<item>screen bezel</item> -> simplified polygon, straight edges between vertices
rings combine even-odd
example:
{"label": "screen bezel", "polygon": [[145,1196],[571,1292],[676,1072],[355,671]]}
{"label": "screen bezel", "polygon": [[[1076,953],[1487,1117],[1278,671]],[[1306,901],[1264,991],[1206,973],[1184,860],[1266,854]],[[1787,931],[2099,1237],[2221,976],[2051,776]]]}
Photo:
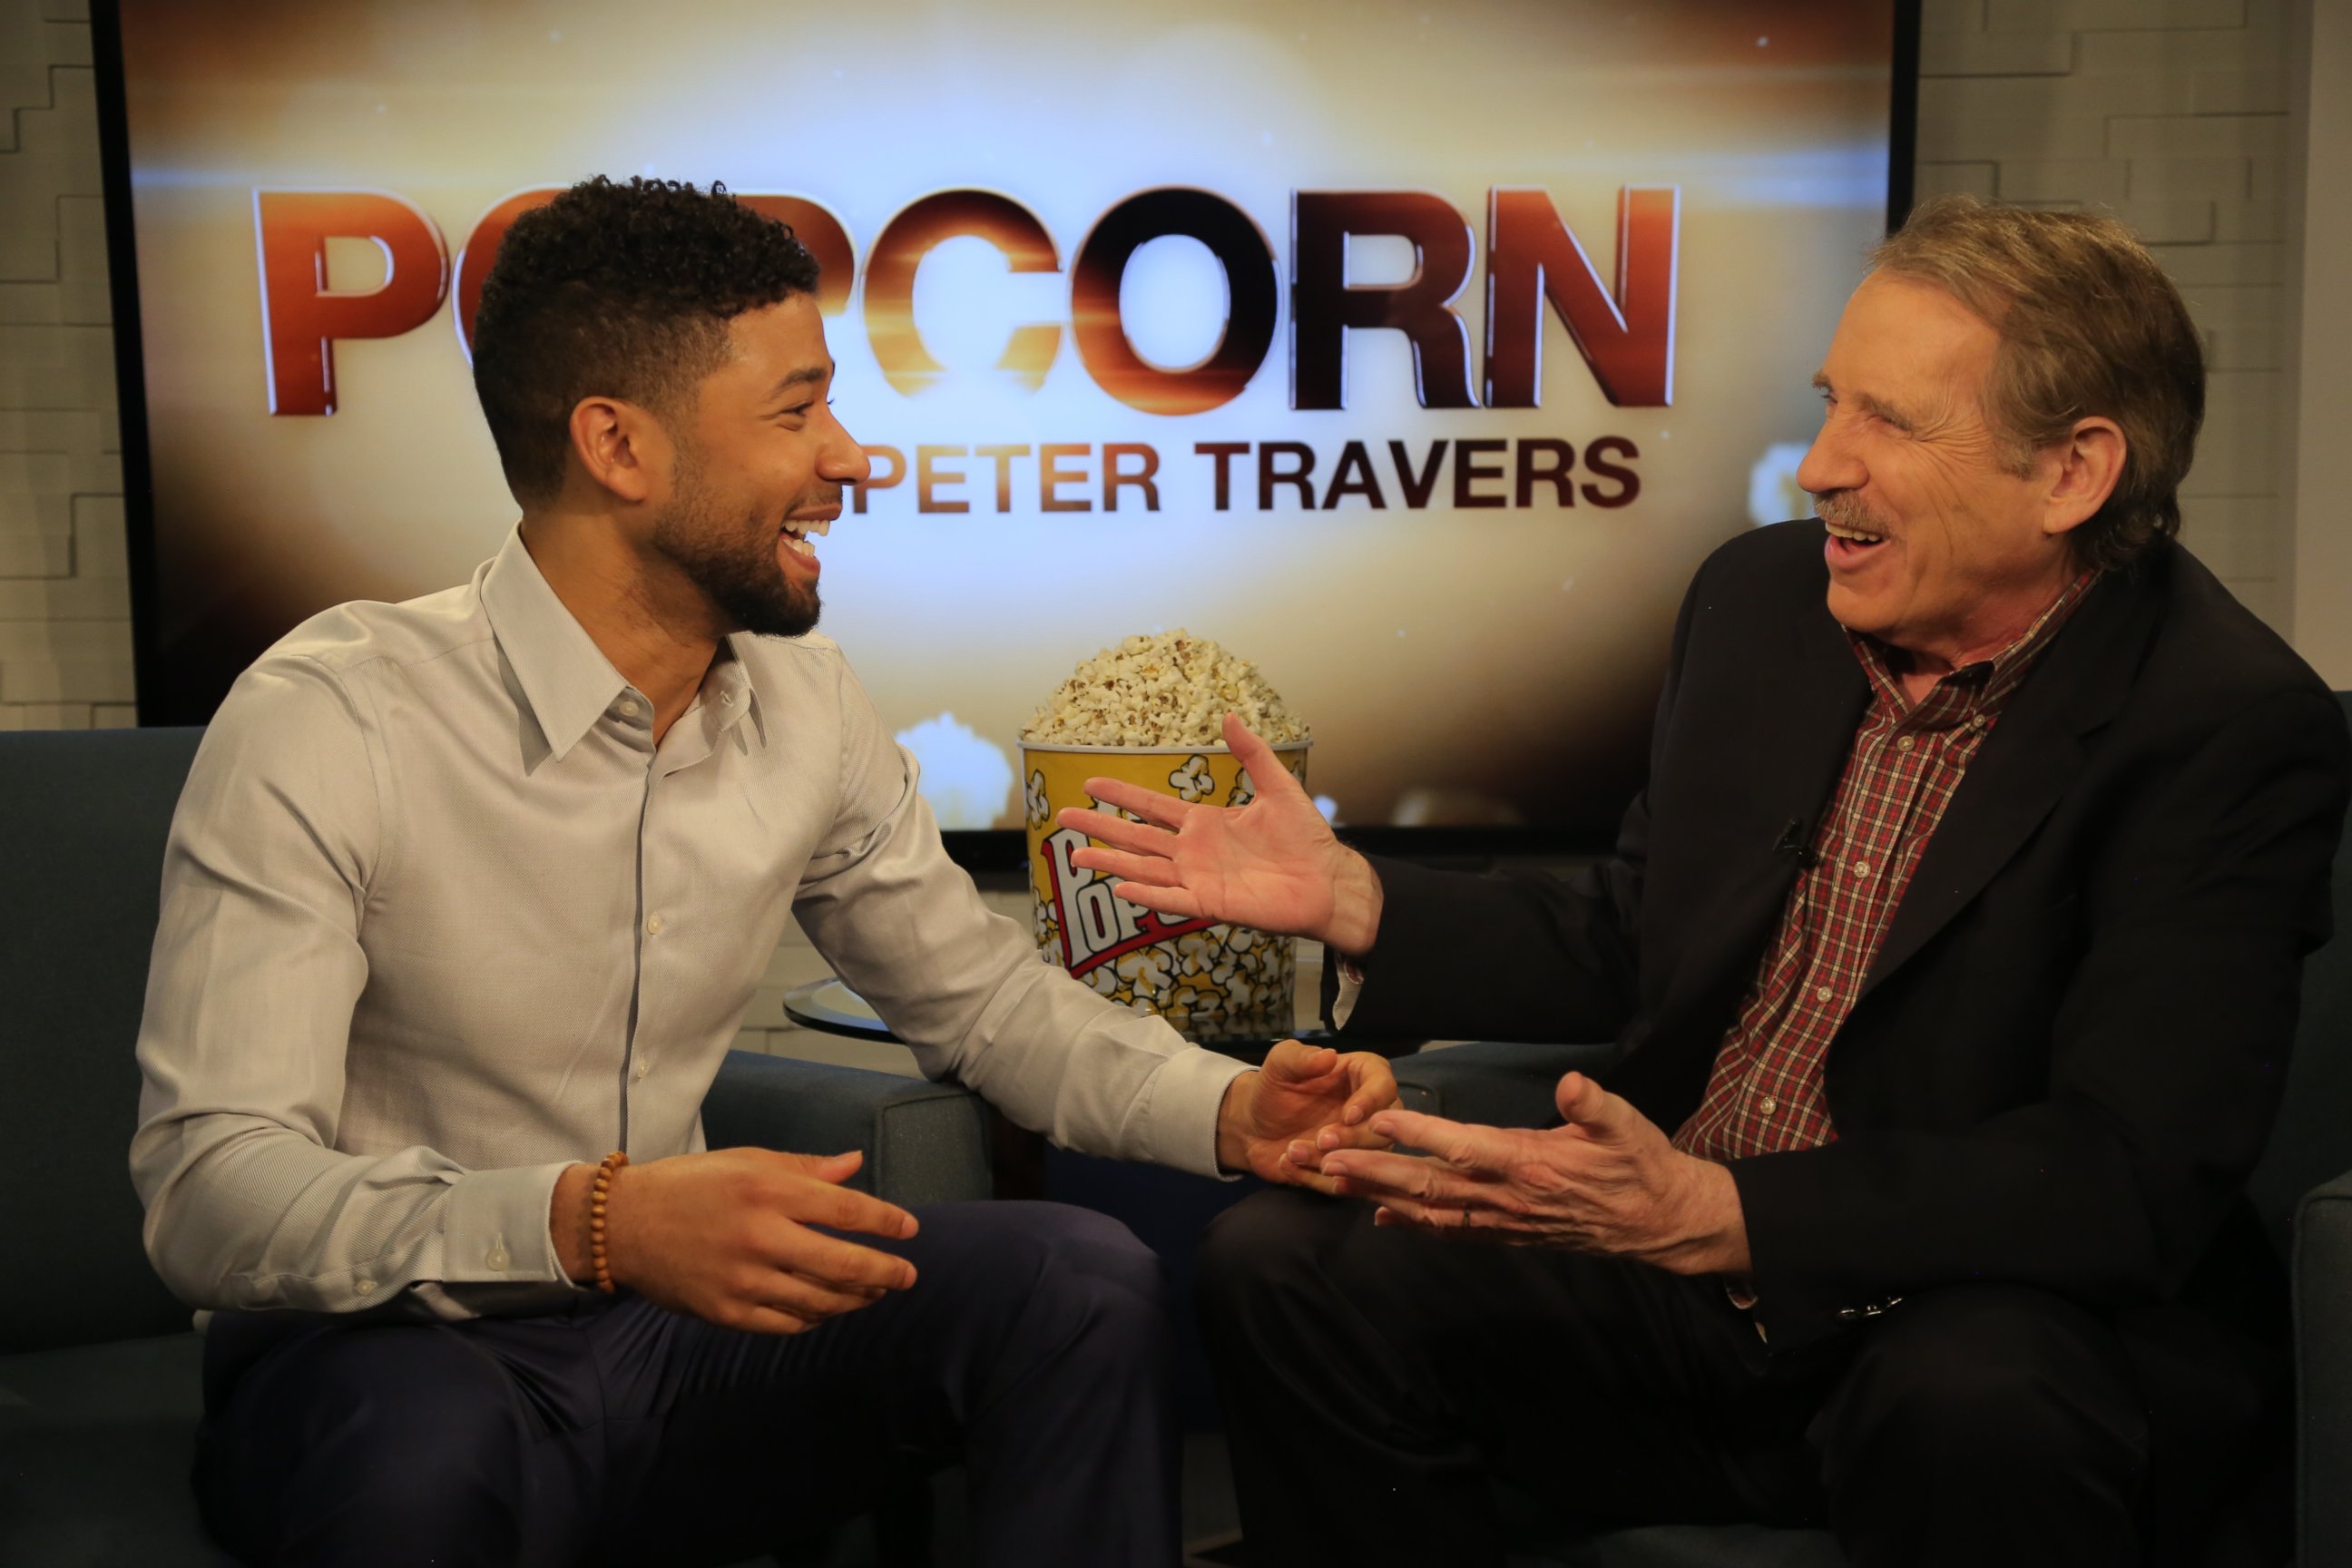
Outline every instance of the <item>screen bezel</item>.
{"label": "screen bezel", "polygon": [[[108,243],[132,623],[132,663],[136,690],[142,695],[157,689],[159,584],[131,184],[126,87],[119,0],[90,0],[105,225]],[[1368,826],[1343,829],[1341,837],[1362,850],[1423,862],[1481,862],[1500,856],[1571,858],[1605,854],[1614,835],[1546,826],[1478,827]],[[1889,109],[1888,233],[1899,227],[1914,205],[1921,0],[1888,0],[1894,12]],[[950,856],[966,868],[1003,872],[1022,868],[1027,856],[1024,833],[1016,828],[946,830],[943,835]],[[142,726],[185,722],[179,715],[151,715],[142,700],[138,720]]]}

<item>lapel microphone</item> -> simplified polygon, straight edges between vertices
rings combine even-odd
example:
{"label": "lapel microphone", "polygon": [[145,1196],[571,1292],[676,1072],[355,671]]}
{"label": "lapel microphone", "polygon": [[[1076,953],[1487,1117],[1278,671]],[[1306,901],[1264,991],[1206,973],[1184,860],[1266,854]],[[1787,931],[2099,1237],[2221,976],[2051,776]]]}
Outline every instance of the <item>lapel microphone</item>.
{"label": "lapel microphone", "polygon": [[1786,824],[1773,847],[1773,854],[1792,856],[1801,867],[1809,869],[1821,864],[1821,856],[1811,847],[1801,818],[1790,818]]}

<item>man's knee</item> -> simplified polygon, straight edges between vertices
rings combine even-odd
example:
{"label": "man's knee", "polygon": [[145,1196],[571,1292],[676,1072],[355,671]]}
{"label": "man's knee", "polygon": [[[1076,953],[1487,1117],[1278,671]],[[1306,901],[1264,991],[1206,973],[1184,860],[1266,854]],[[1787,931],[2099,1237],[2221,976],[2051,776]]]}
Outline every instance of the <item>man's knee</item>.
{"label": "man's knee", "polygon": [[1295,1190],[1268,1188],[1223,1211],[1208,1226],[1198,1252],[1198,1292],[1204,1310],[1228,1310],[1270,1295],[1292,1295],[1323,1289],[1333,1250],[1328,1243],[1359,1218],[1356,1205]]}
{"label": "man's knee", "polygon": [[1208,1347],[1221,1363],[1232,1358],[1283,1357],[1285,1345],[1321,1340],[1338,1314],[1376,1313],[1385,1302],[1389,1282],[1373,1277],[1354,1231],[1370,1232],[1368,1206],[1290,1189],[1266,1189],[1223,1211],[1207,1229],[1198,1252],[1194,1305]]}
{"label": "man's knee", "polygon": [[388,1562],[438,1543],[465,1549],[454,1561],[514,1560],[521,1545],[516,1510],[529,1442],[510,1393],[485,1359],[456,1343],[451,1331],[417,1326],[331,1330],[287,1348],[253,1369],[209,1422],[198,1475],[208,1518],[218,1533],[247,1554],[302,1561]]}
{"label": "man's knee", "polygon": [[1842,1472],[1914,1463],[2053,1477],[2095,1472],[2120,1478],[2137,1475],[2146,1460],[2146,1411],[2122,1348],[2109,1330],[2082,1309],[2048,1293],[2023,1288],[1985,1286],[1925,1292],[1900,1305],[1877,1326],[1823,1411],[1814,1434],[1832,1491]]}
{"label": "man's knee", "polygon": [[1169,1318],[1168,1285],[1161,1259],[1117,1220],[1087,1209],[1056,1203],[1007,1203],[987,1205],[1004,1229],[998,1242],[1018,1284],[1025,1316],[1033,1327],[1060,1340],[1080,1335],[1096,1340],[1158,1345],[1165,1337]]}

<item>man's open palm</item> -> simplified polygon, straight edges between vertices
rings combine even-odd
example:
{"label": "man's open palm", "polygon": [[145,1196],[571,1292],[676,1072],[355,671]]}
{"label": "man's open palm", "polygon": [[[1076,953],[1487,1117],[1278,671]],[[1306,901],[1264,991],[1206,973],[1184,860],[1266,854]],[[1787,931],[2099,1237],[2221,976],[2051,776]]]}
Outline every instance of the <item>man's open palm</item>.
{"label": "man's open palm", "polygon": [[1068,808],[1057,815],[1060,824],[1102,842],[1074,854],[1074,864],[1121,879],[1114,891],[1131,902],[1179,918],[1204,917],[1281,934],[1305,935],[1357,953],[1370,948],[1370,929],[1360,920],[1360,883],[1371,875],[1360,858],[1339,843],[1309,796],[1266,743],[1229,713],[1223,723],[1227,743],[1250,774],[1256,798],[1233,809],[1185,802],[1134,784],[1102,777],[1087,781],[1089,795],[1140,821],[1086,808]]}

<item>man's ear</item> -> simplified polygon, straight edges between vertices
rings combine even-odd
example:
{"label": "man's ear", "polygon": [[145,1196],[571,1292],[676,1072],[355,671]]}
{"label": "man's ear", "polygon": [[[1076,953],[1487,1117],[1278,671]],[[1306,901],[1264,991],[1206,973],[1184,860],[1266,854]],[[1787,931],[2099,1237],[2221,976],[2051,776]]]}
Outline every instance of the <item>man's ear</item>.
{"label": "man's ear", "polygon": [[2047,452],[2054,461],[2045,501],[2044,533],[2054,537],[2065,533],[2094,517],[2106,502],[2121,478],[2127,449],[2125,435],[2113,420],[2095,416],[2075,421],[2071,432]]}
{"label": "man's ear", "polygon": [[592,397],[582,400],[572,410],[568,427],[573,458],[593,483],[621,501],[645,503],[665,481],[670,455],[668,440],[657,422],[640,405],[610,397]]}

